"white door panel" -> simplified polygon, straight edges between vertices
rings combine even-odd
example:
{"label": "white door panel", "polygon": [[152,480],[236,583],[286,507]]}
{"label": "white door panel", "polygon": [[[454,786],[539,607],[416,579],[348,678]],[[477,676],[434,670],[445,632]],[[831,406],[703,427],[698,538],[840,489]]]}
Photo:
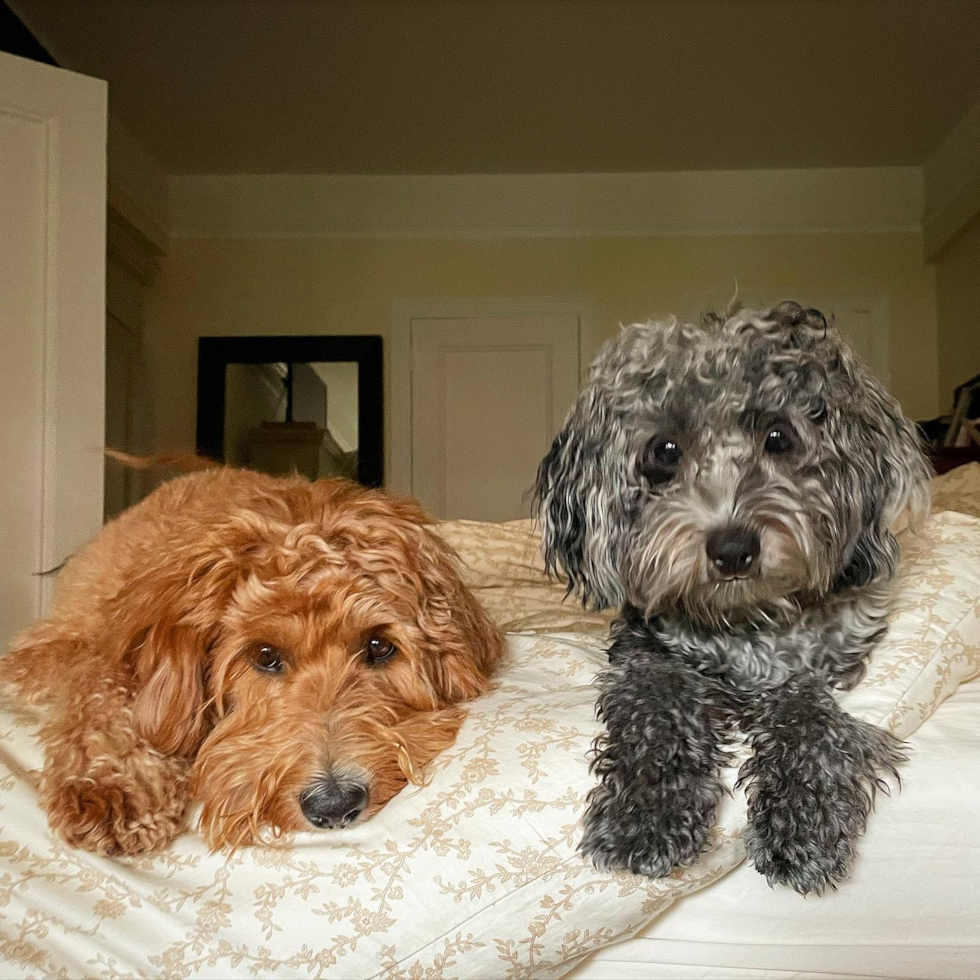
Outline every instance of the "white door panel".
{"label": "white door panel", "polygon": [[502,521],[529,516],[531,492],[537,467],[578,392],[580,317],[572,313],[417,319],[412,320],[412,492],[436,517]]}
{"label": "white door panel", "polygon": [[0,53],[0,339],[4,360],[6,422],[0,428],[0,458],[5,466],[0,495],[0,644],[42,612],[51,592],[52,579],[35,573],[58,565],[99,528],[102,514],[106,164],[106,87],[104,82]]}

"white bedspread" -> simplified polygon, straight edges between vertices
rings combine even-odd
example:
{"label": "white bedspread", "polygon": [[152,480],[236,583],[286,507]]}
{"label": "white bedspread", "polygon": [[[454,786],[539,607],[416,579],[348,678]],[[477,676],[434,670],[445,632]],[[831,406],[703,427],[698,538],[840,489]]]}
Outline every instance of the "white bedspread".
{"label": "white bedspread", "polygon": [[[527,543],[527,528],[463,525],[446,529],[469,563],[472,583],[503,626],[528,632],[510,637],[510,658],[497,690],[474,704],[456,745],[439,759],[429,786],[402,793],[372,820],[339,832],[298,834],[289,846],[209,855],[194,832],[185,833],[161,856],[110,860],[67,848],[49,834],[35,794],[35,771],[41,760],[31,720],[9,710],[0,714],[0,974],[4,977],[384,977],[393,980],[560,976],[594,951],[636,933],[681,898],[719,880],[743,860],[744,797],[739,793],[726,801],[714,843],[698,864],[659,881],[596,872],[576,852],[583,803],[592,783],[585,758],[595,733],[593,676],[605,661],[605,622],[558,604],[563,589],[545,583],[534,560],[524,561],[512,546]],[[905,737],[915,731],[956,687],[980,673],[980,521],[958,514],[934,515],[918,540],[906,537],[899,606],[889,636],[876,652],[867,680],[846,698],[848,709]],[[805,905],[794,893],[773,897],[761,876],[738,873],[754,903],[775,901],[788,910]],[[916,803],[914,783],[903,796],[882,803],[890,820]],[[883,816],[874,821],[865,855],[874,853]],[[895,861],[910,866],[911,831]],[[859,865],[858,876],[874,874],[874,858]],[[951,865],[939,862],[930,874],[949,875]],[[921,843],[930,841],[931,826],[921,826]],[[669,942],[696,945],[679,933]]]}

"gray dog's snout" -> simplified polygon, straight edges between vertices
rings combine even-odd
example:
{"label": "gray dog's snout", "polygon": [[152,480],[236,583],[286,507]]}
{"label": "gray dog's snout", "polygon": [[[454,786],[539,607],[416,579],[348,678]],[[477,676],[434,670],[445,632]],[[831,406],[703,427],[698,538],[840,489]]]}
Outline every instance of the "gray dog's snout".
{"label": "gray dog's snout", "polygon": [[340,781],[331,777],[315,783],[306,789],[300,796],[300,804],[303,814],[310,823],[319,828],[333,828],[344,827],[356,820],[368,803],[368,790],[364,785],[358,782],[344,780]]}
{"label": "gray dog's snout", "polygon": [[761,548],[760,536],[754,531],[738,527],[715,530],[709,534],[706,541],[706,551],[710,562],[717,573],[726,578],[745,577],[755,571]]}

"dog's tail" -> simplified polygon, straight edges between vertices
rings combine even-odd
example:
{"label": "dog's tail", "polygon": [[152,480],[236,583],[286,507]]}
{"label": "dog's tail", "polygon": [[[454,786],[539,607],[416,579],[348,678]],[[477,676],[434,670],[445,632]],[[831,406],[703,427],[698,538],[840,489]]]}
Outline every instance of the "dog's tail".
{"label": "dog's tail", "polygon": [[[221,463],[203,456],[189,452],[180,452],[140,455],[107,448],[104,452],[105,457],[131,469],[144,470],[155,468],[169,468],[184,472],[188,472],[221,467]],[[73,552],[56,566],[33,574],[39,577],[45,577],[60,572],[73,556]]]}
{"label": "dog's tail", "polygon": [[220,467],[222,463],[191,452],[183,452],[163,453],[143,455],[133,454],[113,449],[105,449],[105,456],[110,459],[132,469],[143,470],[154,468],[167,468],[185,472],[189,472]]}

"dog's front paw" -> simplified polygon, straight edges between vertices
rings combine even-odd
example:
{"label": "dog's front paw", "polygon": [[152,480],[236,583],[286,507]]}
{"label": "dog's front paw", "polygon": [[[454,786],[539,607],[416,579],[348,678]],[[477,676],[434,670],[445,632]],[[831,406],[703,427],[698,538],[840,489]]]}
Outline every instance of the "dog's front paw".
{"label": "dog's front paw", "polygon": [[116,781],[100,783],[89,777],[66,782],[48,794],[47,803],[50,825],[69,845],[103,855],[134,855],[163,849],[181,830],[187,797],[175,787],[156,787],[157,791],[148,793],[145,786],[125,786]]}
{"label": "dog's front paw", "polygon": [[854,836],[847,832],[833,812],[814,798],[802,809],[798,801],[791,803],[786,798],[770,801],[751,812],[745,839],[746,850],[751,864],[765,877],[770,885],[788,885],[802,895],[821,894],[828,886],[832,888],[847,875],[854,853]]}
{"label": "dog's front paw", "polygon": [[667,876],[677,867],[693,864],[707,845],[711,829],[703,811],[696,812],[684,808],[679,799],[676,806],[666,804],[654,810],[639,808],[616,798],[600,785],[591,793],[584,823],[585,829],[579,849],[599,871],[627,870],[635,874],[656,878]]}
{"label": "dog's front paw", "polygon": [[768,737],[757,743],[756,755],[744,764],[742,777],[753,779],[749,793],[749,823],[744,842],[750,860],[771,885],[788,885],[802,895],[819,894],[847,877],[878,790],[888,790],[883,776],[898,776],[897,768],[905,759],[902,743],[887,732],[844,714],[832,704],[820,729],[813,727],[808,732],[784,726],[779,737]]}

